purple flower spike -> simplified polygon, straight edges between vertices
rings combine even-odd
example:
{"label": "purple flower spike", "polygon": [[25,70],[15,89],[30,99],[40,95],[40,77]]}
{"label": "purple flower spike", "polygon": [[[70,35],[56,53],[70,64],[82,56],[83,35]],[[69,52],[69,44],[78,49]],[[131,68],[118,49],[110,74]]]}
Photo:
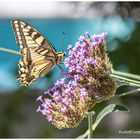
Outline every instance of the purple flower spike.
{"label": "purple flower spike", "polygon": [[98,65],[97,64],[97,61],[95,59],[93,62],[94,66]]}
{"label": "purple flower spike", "polygon": [[63,79],[57,81],[55,84],[55,86],[63,85],[64,83],[65,78],[61,78]]}
{"label": "purple flower spike", "polygon": [[62,112],[66,112],[67,110],[66,106],[64,106],[61,110]]}
{"label": "purple flower spike", "polygon": [[[71,128],[76,127],[85,116],[85,113],[94,105],[100,100],[104,100],[108,99],[114,95],[116,88],[115,82],[109,75],[112,70],[112,66],[109,60],[108,56],[106,52],[106,44],[105,39],[106,33],[90,36],[87,31],[84,36],[80,36],[74,47],[71,45],[68,46],[69,51],[68,56],[64,61],[64,65],[66,70],[61,73],[65,78],[56,81],[53,87],[45,92],[43,96],[38,96],[37,100],[40,104],[36,112],[41,112],[48,120],[50,122],[56,127],[60,129],[65,128]],[[47,93],[50,97],[49,98],[45,97]]]}
{"label": "purple flower spike", "polygon": [[85,35],[89,35],[89,34],[88,30],[86,33],[85,31]]}
{"label": "purple flower spike", "polygon": [[81,96],[86,96],[86,92],[87,93],[85,88],[82,88],[81,91]]}
{"label": "purple flower spike", "polygon": [[36,112],[42,112],[41,107],[39,106]]}
{"label": "purple flower spike", "polygon": [[36,101],[40,101],[43,102],[42,95],[40,95],[36,100]]}
{"label": "purple flower spike", "polygon": [[84,42],[85,38],[84,36],[80,36],[79,38],[79,42],[80,41]]}
{"label": "purple flower spike", "polygon": [[88,38],[90,38],[89,32],[88,31],[84,33],[86,34],[84,36]]}
{"label": "purple flower spike", "polygon": [[68,45],[68,48],[66,49],[72,49],[72,45]]}

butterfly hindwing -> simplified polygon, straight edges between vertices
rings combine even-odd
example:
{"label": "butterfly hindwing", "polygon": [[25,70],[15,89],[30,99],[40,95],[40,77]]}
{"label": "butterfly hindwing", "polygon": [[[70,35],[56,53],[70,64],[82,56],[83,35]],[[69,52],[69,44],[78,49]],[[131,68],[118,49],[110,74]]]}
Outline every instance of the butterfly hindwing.
{"label": "butterfly hindwing", "polygon": [[17,43],[20,47],[21,52],[23,55],[20,61],[19,62],[19,74],[18,79],[20,79],[21,84],[25,86],[27,86],[36,80],[39,76],[41,77],[46,75],[53,66],[58,65],[56,64],[57,58],[57,54],[55,50],[47,39],[44,38],[38,31],[28,24],[27,23],[20,20],[16,20],[12,21],[12,24],[16,38]]}
{"label": "butterfly hindwing", "polygon": [[46,75],[50,70],[52,67],[56,65],[52,59],[48,59],[50,58],[48,56],[46,60],[46,56],[42,56],[37,54],[34,50],[30,51],[28,50],[30,49],[24,49],[24,52],[25,56],[24,54],[21,60],[20,60],[18,64],[19,66],[19,75],[18,79],[20,79],[22,85],[26,86],[30,84],[35,81],[36,81],[36,80],[39,76],[42,77]]}

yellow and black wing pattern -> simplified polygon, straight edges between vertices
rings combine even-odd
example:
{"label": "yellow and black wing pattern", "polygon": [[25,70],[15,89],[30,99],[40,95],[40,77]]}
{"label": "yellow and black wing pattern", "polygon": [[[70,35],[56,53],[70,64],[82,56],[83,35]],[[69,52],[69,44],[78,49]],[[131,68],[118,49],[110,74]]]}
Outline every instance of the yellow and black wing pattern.
{"label": "yellow and black wing pattern", "polygon": [[19,20],[14,20],[12,21],[12,25],[15,35],[17,44],[20,46],[20,50],[22,55],[21,61],[20,59],[18,64],[19,68],[19,74],[18,78],[20,81],[21,85],[26,86],[30,85],[33,82],[39,77],[42,77],[46,75],[53,66],[58,65],[56,64],[60,62],[57,62],[58,58],[59,57],[57,52],[55,51],[53,47],[48,40],[35,29],[27,23],[23,21]]}

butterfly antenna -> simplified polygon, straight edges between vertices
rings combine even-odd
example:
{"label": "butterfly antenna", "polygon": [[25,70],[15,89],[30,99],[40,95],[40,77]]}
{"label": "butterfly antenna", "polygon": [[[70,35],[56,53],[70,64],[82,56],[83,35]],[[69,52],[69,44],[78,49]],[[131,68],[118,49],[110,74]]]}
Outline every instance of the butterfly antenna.
{"label": "butterfly antenna", "polygon": [[[63,52],[64,52],[64,40],[66,36],[65,32],[63,32],[62,35],[62,43],[61,47]],[[68,58],[68,56],[65,52],[65,56],[67,56]]]}
{"label": "butterfly antenna", "polygon": [[66,35],[63,31],[62,36],[62,46],[61,44],[62,48],[62,51],[64,51],[64,40]]}

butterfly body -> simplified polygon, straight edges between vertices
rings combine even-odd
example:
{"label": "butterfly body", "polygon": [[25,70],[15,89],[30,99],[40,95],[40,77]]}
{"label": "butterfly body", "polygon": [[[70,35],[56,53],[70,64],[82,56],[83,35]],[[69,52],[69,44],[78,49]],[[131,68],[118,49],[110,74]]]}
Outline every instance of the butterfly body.
{"label": "butterfly body", "polygon": [[28,24],[27,23],[20,20],[14,20],[13,22],[12,20],[12,25],[16,38],[17,43],[20,47],[20,49],[22,56],[21,61],[20,59],[18,63],[19,69],[19,74],[18,78],[20,81],[21,85],[26,86],[30,85],[32,82],[36,81],[39,77],[43,77],[44,76],[55,66],[62,62],[62,59],[65,53],[63,52],[56,52],[55,50],[48,40],[43,37],[38,31]]}

